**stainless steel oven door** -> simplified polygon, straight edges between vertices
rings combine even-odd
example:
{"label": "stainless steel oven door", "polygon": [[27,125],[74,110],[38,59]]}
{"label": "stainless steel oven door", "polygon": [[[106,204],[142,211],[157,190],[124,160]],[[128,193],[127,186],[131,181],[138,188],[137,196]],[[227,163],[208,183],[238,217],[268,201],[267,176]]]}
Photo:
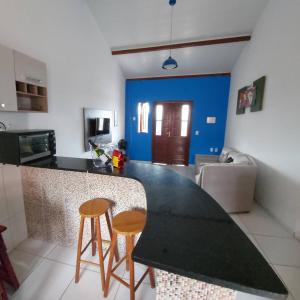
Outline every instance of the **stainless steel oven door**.
{"label": "stainless steel oven door", "polygon": [[37,134],[23,135],[19,136],[20,160],[21,163],[23,163],[40,158],[50,156],[51,154],[49,142],[49,133],[45,133],[41,134]]}

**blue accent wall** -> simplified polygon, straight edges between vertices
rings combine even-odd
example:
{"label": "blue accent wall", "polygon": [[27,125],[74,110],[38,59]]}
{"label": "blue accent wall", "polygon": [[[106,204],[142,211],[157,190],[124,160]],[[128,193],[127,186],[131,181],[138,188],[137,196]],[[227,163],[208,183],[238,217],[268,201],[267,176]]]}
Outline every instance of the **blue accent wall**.
{"label": "blue accent wall", "polygon": [[[224,144],[224,140],[229,92],[230,80],[230,76],[209,76],[205,77],[175,78],[165,79],[143,80],[126,80],[125,137],[128,142],[128,154],[131,159],[148,161],[152,161],[152,115],[155,101],[193,101],[192,116],[191,137],[189,163],[194,163],[194,158],[195,154],[219,154]],[[149,133],[137,133],[137,110],[138,102],[149,102],[150,106],[149,123]],[[206,121],[207,116],[215,116],[217,120],[216,124],[207,124]],[[211,153],[209,148],[218,148],[217,152]],[[199,136],[195,135],[195,130],[199,130]]]}

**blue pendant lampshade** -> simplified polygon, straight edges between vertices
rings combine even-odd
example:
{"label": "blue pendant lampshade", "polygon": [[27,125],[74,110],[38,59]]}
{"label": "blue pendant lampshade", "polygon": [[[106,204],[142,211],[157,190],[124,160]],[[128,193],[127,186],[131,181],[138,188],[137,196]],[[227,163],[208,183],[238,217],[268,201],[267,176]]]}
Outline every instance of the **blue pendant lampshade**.
{"label": "blue pendant lampshade", "polygon": [[169,70],[174,69],[178,67],[178,65],[175,59],[173,59],[170,55],[169,58],[166,60],[165,61],[162,66],[163,69]]}

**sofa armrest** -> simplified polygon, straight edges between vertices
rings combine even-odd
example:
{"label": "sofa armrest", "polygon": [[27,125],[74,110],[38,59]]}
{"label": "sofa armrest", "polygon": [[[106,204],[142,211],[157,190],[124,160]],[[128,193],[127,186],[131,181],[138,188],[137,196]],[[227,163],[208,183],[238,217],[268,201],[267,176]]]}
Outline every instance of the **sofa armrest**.
{"label": "sofa armrest", "polygon": [[256,165],[241,165],[220,163],[216,164],[204,165],[201,173],[200,186],[209,194],[228,212],[249,211],[253,202],[256,176]]}

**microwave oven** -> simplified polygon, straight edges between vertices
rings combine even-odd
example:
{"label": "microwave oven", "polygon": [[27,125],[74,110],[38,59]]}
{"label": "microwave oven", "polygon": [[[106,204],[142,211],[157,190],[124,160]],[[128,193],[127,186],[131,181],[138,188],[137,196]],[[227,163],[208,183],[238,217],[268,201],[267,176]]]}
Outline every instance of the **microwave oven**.
{"label": "microwave oven", "polygon": [[4,131],[0,132],[0,163],[3,163],[19,165],[24,163],[38,159],[55,155],[56,151],[56,145],[55,134],[54,130],[12,130],[10,131]]}

